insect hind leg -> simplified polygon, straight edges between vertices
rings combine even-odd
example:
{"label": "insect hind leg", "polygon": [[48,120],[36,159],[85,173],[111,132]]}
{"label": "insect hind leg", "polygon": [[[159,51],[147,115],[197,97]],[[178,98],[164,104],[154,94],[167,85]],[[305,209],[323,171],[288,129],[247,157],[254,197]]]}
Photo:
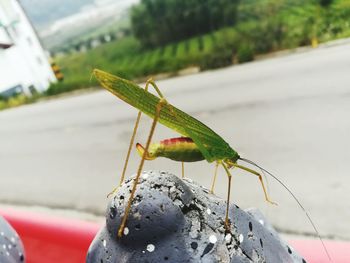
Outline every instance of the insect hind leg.
{"label": "insect hind leg", "polygon": [[136,177],[134,180],[131,193],[125,210],[121,225],[120,226],[118,232],[118,237],[122,236],[131,207],[132,201],[133,201],[136,190],[137,185],[140,177],[146,157],[155,129],[157,123],[160,115],[161,110],[163,106],[167,104],[167,101],[163,98],[162,97],[157,105],[156,110],[156,111],[148,137],[145,148],[145,151],[144,151],[138,168]]}
{"label": "insect hind leg", "polygon": [[[125,178],[126,171],[127,169],[130,156],[131,152],[134,142],[137,130],[138,130],[138,128],[142,113],[143,112],[139,111],[136,119],[129,145],[123,169],[121,179],[120,177],[119,185],[110,192],[107,197],[114,195],[123,182]],[[151,77],[150,79],[148,79],[145,86],[145,90],[148,91],[148,88],[150,84],[153,86],[155,85],[154,81]],[[159,90],[157,86],[156,90]]]}
{"label": "insect hind leg", "polygon": [[217,177],[218,169],[218,167],[220,163],[218,162],[216,162],[215,168],[214,175],[211,187],[210,193],[212,194],[214,193],[214,189]]}
{"label": "insect hind leg", "polygon": [[269,203],[275,205],[277,205],[277,203],[273,202],[269,197],[263,181],[262,175],[254,170],[244,166],[242,166],[238,164],[235,163],[231,165],[233,166],[248,172],[252,174],[257,176],[258,177],[264,192],[265,200]]}

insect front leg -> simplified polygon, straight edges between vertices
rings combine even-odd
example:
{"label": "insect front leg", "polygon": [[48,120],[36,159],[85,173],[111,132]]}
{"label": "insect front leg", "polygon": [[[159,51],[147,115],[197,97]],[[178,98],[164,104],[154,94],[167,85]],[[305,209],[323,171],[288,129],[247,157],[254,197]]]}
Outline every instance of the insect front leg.
{"label": "insect front leg", "polygon": [[257,176],[258,177],[264,192],[264,195],[267,202],[274,205],[276,205],[278,204],[270,200],[269,195],[268,197],[267,191],[264,184],[263,180],[262,175],[254,170],[251,169],[244,166],[239,165],[235,163],[234,162],[233,166],[246,171],[252,174]]}
{"label": "insect front leg", "polygon": [[[108,194],[108,197],[115,194],[116,192],[123,182],[125,178],[125,175],[129,160],[131,152],[134,142],[136,134],[138,128],[142,113],[143,112],[139,111],[136,119],[129,145],[123,169],[121,178],[120,179],[119,185],[115,188]],[[149,84],[154,83],[153,79],[148,79],[145,86],[145,90],[148,91],[148,88]]]}

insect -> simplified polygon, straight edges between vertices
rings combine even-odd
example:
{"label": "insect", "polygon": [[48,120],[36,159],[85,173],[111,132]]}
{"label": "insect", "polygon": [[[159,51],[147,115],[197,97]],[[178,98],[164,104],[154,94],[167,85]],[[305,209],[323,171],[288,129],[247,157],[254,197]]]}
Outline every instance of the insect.
{"label": "insect", "polygon": [[[260,166],[249,160],[241,157],[227,142],[211,129],[203,123],[172,105],[167,101],[155,83],[152,79],[148,80],[144,89],[132,82],[118,77],[97,69],[92,72],[103,87],[122,100],[139,110],[135,124],[119,185],[124,181],[125,173],[133,143],[142,112],[153,119],[150,131],[145,146],[138,144],[136,146],[138,151],[142,158],[141,159],[121,224],[118,231],[118,236],[121,237],[125,226],[145,160],[152,160],[158,157],[164,157],[181,162],[183,168],[183,162],[191,162],[205,160],[210,163],[215,162],[216,166],[211,191],[213,190],[217,174],[217,170],[219,166],[223,167],[228,177],[227,204],[224,224],[227,231],[229,231],[230,225],[228,214],[229,210],[231,183],[232,176],[229,169],[236,168],[244,170],[258,177],[260,181],[267,202],[274,204],[268,196],[262,176],[259,172],[242,165],[238,161],[247,163],[256,167],[262,171],[267,173],[280,183],[292,196],[305,213],[307,217],[321,241],[325,250],[329,256],[324,244],[312,220],[308,213],[288,187],[272,174]],[[157,143],[151,143],[155,128],[158,122],[179,133],[184,137],[168,139]],[[150,85],[154,88],[159,97],[158,97],[147,91]]]}

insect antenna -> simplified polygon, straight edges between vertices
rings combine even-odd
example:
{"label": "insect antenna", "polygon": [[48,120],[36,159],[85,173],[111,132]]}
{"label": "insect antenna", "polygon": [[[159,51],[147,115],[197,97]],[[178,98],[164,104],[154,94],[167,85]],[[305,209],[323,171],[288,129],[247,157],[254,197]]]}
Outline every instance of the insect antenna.
{"label": "insect antenna", "polygon": [[298,199],[288,187],[277,177],[270,172],[265,169],[252,161],[244,158],[239,158],[239,160],[243,161],[256,167],[262,171],[267,173],[288,191],[293,198],[304,212],[313,228],[322,244],[323,247],[325,252],[326,253],[329,260],[330,261],[332,262],[332,260],[328,251],[318,230],[317,230],[316,226],[311,218],[311,217],[307,211]]}

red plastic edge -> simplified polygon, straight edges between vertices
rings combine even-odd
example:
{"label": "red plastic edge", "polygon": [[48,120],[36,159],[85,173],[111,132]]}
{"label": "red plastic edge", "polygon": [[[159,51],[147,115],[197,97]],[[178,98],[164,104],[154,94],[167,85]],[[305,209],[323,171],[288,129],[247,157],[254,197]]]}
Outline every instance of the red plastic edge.
{"label": "red plastic edge", "polygon": [[19,211],[14,209],[0,209],[0,214],[10,223],[20,236],[24,245],[26,261],[28,263],[47,263],[56,262],[66,263],[85,262],[86,255],[90,244],[98,231],[101,227],[101,225],[80,220],[69,219],[53,217],[37,213]]}
{"label": "red plastic edge", "polygon": [[[37,213],[19,211],[14,209],[0,209],[0,213],[15,229],[23,241],[25,249],[27,263],[47,263],[56,262],[67,263],[78,263],[85,262],[86,255],[90,244],[100,228],[102,227],[100,224],[87,222],[79,220],[60,218],[44,215]],[[319,240],[306,240],[289,240],[289,244],[304,257],[308,263],[330,263]],[[331,263],[350,263],[350,242],[343,242],[331,241],[325,240],[325,244],[332,259]]]}
{"label": "red plastic edge", "polygon": [[326,247],[331,258],[331,261],[329,260],[320,240],[316,239],[304,240],[289,240],[289,244],[297,251],[303,256],[308,263],[350,263],[350,242],[346,242],[334,241],[325,240],[324,243]]}

